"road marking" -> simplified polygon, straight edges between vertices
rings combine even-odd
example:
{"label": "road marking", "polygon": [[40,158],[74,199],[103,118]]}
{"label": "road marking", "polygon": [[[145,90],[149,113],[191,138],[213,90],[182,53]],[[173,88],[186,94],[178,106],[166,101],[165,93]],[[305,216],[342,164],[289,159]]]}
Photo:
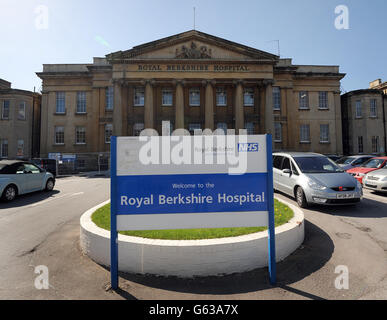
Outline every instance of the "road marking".
{"label": "road marking", "polygon": [[26,207],[27,208],[36,207],[36,206],[44,204],[50,202],[54,200],[56,200],[67,197],[70,197],[82,195],[85,193],[83,192],[80,192],[76,193],[72,193],[66,194],[59,196],[56,197],[54,196],[51,198],[44,200],[41,201]]}

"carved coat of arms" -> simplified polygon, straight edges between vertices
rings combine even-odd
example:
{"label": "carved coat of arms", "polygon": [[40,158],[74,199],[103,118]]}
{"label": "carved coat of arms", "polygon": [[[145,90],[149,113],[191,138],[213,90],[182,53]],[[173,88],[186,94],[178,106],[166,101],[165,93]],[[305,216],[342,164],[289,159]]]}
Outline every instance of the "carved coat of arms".
{"label": "carved coat of arms", "polygon": [[179,59],[210,59],[212,54],[211,49],[207,49],[207,47],[205,46],[200,46],[200,48],[198,48],[196,44],[192,41],[190,49],[184,45],[182,46],[180,50],[176,48],[176,53],[175,57]]}

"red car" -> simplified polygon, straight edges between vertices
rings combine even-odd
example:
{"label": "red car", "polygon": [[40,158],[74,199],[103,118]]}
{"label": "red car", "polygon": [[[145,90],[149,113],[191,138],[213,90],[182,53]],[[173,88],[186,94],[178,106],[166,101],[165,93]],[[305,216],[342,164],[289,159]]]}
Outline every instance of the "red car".
{"label": "red car", "polygon": [[369,160],[359,167],[357,167],[347,170],[348,173],[352,175],[361,183],[362,183],[363,177],[368,173],[382,168],[386,166],[387,162],[387,157],[376,157]]}

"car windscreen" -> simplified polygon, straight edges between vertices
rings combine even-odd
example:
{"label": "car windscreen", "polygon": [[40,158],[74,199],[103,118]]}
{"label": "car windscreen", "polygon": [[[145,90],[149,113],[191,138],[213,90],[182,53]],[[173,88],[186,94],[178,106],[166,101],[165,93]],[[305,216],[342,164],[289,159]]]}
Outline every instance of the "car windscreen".
{"label": "car windscreen", "polygon": [[383,164],[384,160],[382,159],[371,159],[369,160],[362,165],[361,167],[368,168],[378,168]]}
{"label": "car windscreen", "polygon": [[348,165],[346,164],[350,164],[357,158],[351,157],[344,157],[336,161],[337,164],[343,164]]}
{"label": "car windscreen", "polygon": [[303,173],[330,173],[345,172],[337,166],[333,161],[326,157],[312,156],[310,157],[295,157],[294,159],[296,162],[298,166]]}
{"label": "car windscreen", "polygon": [[9,165],[4,164],[0,164],[0,174],[6,174],[4,172],[6,171],[6,167]]}

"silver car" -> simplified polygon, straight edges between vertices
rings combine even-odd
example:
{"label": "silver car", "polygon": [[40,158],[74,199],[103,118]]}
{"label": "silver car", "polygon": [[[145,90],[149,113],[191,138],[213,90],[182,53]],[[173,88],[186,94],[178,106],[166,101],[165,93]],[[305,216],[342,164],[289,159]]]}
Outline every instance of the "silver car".
{"label": "silver car", "polygon": [[2,160],[0,163],[0,195],[3,200],[8,201],[14,200],[16,196],[32,192],[44,190],[49,191],[53,190],[55,183],[55,179],[53,175],[31,163],[23,161],[14,161]]}
{"label": "silver car", "polygon": [[366,189],[373,190],[379,192],[387,193],[387,168],[383,168],[383,169],[376,170],[371,172],[367,174],[363,177],[363,187]]}
{"label": "silver car", "polygon": [[363,196],[362,186],[355,178],[338,167],[334,162],[324,155],[313,153],[273,153],[273,169],[274,189],[295,197],[299,206],[304,208],[311,204],[321,204],[330,205],[351,204],[360,202]]}
{"label": "silver car", "polygon": [[367,161],[375,157],[376,156],[368,155],[352,155],[354,156],[349,156],[343,157],[338,160],[336,160],[336,164],[338,164],[341,169],[345,171],[349,170],[355,167],[359,167]]}

